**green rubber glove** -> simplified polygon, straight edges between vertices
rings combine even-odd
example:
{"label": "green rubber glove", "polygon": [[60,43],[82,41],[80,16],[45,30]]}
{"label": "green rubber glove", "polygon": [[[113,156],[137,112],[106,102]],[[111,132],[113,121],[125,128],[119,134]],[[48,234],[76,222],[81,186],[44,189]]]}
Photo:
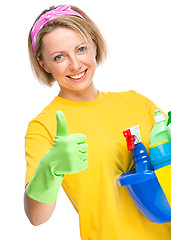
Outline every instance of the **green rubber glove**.
{"label": "green rubber glove", "polygon": [[52,147],[45,155],[41,160],[37,168],[33,177],[29,183],[26,190],[28,196],[33,199],[40,202],[47,203],[52,203],[56,201],[58,192],[65,174],[73,174],[81,171],[87,169],[88,165],[88,161],[86,160],[88,156],[87,152],[88,146],[86,142],[86,136],[82,134],[72,134],[67,136],[67,130],[66,123],[64,115],[61,111],[56,111],[57,125],[57,130],[55,138]]}

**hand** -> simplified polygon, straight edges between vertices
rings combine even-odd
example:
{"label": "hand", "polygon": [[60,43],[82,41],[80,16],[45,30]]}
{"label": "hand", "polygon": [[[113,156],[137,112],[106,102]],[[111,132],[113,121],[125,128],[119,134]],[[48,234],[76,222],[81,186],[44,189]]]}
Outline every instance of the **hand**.
{"label": "hand", "polygon": [[57,130],[56,134],[52,148],[48,151],[44,158],[41,160],[47,167],[51,169],[51,171],[54,175],[69,174],[73,174],[81,171],[87,169],[88,165],[88,161],[86,160],[88,156],[87,152],[88,146],[86,142],[85,144],[86,138],[86,136],[81,133],[79,134],[72,134],[68,136],[67,135],[67,130],[66,121],[63,112],[59,111],[56,112],[57,126]]}
{"label": "hand", "polygon": [[34,175],[28,185],[26,191],[28,196],[33,199],[39,202],[50,204],[55,202],[61,185],[65,174],[73,174],[84,170],[88,167],[88,163],[86,159],[89,156],[86,152],[89,146],[85,143],[86,139],[86,136],[82,134],[72,134],[67,137],[67,132],[66,123],[64,115],[61,111],[56,112],[57,122],[57,130],[53,145],[52,147],[45,155],[41,160],[36,170]]}

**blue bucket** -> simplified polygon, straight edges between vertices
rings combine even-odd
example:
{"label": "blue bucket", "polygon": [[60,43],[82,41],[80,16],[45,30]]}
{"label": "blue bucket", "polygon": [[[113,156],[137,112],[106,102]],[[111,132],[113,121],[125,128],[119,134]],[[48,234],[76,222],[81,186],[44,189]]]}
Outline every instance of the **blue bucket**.
{"label": "blue bucket", "polygon": [[135,169],[125,174],[124,174],[117,179],[117,184],[120,186],[125,186],[129,194],[136,205],[141,212],[148,220],[152,222],[159,223],[171,222],[171,208],[161,187],[154,172],[154,171],[149,170],[142,172],[137,173],[136,174]]}

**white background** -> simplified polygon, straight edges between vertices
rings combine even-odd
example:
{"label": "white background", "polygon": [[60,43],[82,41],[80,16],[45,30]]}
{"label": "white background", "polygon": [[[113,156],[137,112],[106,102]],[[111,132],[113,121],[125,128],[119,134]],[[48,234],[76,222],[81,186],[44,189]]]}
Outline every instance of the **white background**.
{"label": "white background", "polygon": [[41,0],[41,1],[32,0],[26,1],[17,0],[13,1],[4,1],[1,3],[0,24],[0,53],[1,63],[0,68],[1,72],[0,99],[1,106],[0,113],[1,141],[0,148],[1,152],[0,163],[0,214],[1,222],[0,239],[31,239],[33,240],[50,238],[63,240],[71,238],[75,240],[80,240],[78,215],[61,188],[58,196],[57,207],[51,219],[46,223],[38,227],[32,226],[25,215],[23,205],[24,182],[25,174],[24,145],[24,138],[28,122],[40,112],[57,94],[59,89],[57,85],[51,88],[43,87],[34,77],[31,70],[28,57],[27,46],[27,41],[28,33],[33,22],[41,11],[53,5],[66,4],[76,5],[85,11],[95,22],[99,27],[107,42],[109,53],[107,60],[103,66],[97,69],[94,79],[95,85],[99,90],[108,91],[123,91],[132,89],[148,97],[167,113],[171,108],[170,100],[171,82],[171,1],[161,0],[117,0],[94,1],[90,0],[82,1],[78,0],[64,1]]}

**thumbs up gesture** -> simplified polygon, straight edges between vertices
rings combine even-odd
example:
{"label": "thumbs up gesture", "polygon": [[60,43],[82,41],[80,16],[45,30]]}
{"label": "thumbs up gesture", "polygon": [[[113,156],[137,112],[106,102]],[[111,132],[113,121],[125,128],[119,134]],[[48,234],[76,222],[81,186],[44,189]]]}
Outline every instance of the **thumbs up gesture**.
{"label": "thumbs up gesture", "polygon": [[73,174],[86,169],[88,166],[88,161],[86,160],[88,156],[87,152],[88,146],[86,142],[85,144],[86,138],[86,136],[80,133],[81,134],[75,134],[67,135],[67,130],[65,118],[63,112],[59,111],[56,112],[57,126],[57,130],[53,145],[49,152],[47,154],[49,155],[47,163],[53,173],[53,174],[57,175],[64,174]]}
{"label": "thumbs up gesture", "polygon": [[88,156],[87,152],[88,146],[85,142],[86,140],[86,136],[82,134],[75,134],[67,135],[67,130],[66,123],[64,115],[61,111],[57,111],[56,115],[57,121],[57,130],[54,142],[51,148],[40,161],[40,162],[36,170],[34,175],[30,181],[27,187],[26,191],[28,196],[33,199],[40,202],[49,204],[55,202],[58,194],[59,189],[61,185],[65,174],[73,174],[85,170],[88,166],[87,158]]}

